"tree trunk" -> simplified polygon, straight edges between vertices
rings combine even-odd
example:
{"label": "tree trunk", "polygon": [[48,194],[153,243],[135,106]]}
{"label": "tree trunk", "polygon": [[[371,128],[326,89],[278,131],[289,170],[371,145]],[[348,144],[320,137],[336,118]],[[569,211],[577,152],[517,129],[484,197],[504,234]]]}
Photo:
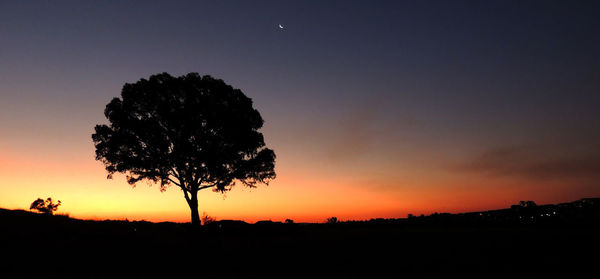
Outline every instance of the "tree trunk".
{"label": "tree trunk", "polygon": [[190,192],[190,199],[188,202],[189,205],[191,210],[191,222],[192,226],[197,227],[201,226],[200,216],[199,218],[198,206],[197,191],[195,191]]}

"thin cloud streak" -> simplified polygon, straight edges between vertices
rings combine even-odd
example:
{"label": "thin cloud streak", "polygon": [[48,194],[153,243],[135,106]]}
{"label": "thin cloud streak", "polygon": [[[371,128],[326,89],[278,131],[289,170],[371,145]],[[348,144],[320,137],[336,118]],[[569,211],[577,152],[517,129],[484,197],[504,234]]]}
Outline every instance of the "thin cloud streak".
{"label": "thin cloud streak", "polygon": [[600,154],[592,152],[582,155],[572,154],[569,156],[553,156],[553,150],[540,150],[534,147],[528,146],[505,146],[491,149],[465,162],[458,164],[452,168],[454,170],[493,176],[533,179],[596,179],[600,178]]}

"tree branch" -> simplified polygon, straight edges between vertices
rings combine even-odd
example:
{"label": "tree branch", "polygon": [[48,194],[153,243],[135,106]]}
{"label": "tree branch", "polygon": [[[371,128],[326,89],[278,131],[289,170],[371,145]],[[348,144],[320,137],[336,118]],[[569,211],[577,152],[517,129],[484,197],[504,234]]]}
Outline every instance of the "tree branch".
{"label": "tree branch", "polygon": [[172,182],[176,184],[178,186],[182,188],[185,188],[185,183],[183,179],[181,177],[178,171],[174,168],[172,168],[170,174],[171,175],[176,178],[179,182],[179,183],[176,182],[169,177],[168,179]]}
{"label": "tree branch", "polygon": [[216,181],[215,183],[207,185],[201,186],[197,189],[200,190],[208,188],[214,187],[218,184],[217,183]]}
{"label": "tree branch", "polygon": [[171,182],[180,187],[181,187],[183,186],[179,183],[175,181],[169,177],[167,179]]}
{"label": "tree branch", "polygon": [[191,199],[189,196],[188,191],[182,187],[181,186],[183,193],[184,191],[184,196],[186,200],[188,203],[188,204],[190,203],[190,199]]}
{"label": "tree branch", "polygon": [[195,174],[199,175],[195,178],[194,177],[194,181],[195,185],[201,185],[201,184],[203,180],[203,179],[202,175],[201,175],[197,173]]}

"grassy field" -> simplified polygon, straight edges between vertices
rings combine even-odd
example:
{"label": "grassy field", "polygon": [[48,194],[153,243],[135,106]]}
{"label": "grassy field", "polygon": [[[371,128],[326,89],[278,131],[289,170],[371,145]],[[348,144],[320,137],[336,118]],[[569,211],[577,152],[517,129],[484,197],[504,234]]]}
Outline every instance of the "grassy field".
{"label": "grassy field", "polygon": [[69,275],[83,277],[138,277],[163,274],[173,277],[181,275],[210,278],[223,277],[273,277],[396,278],[445,277],[449,275],[505,278],[572,277],[594,271],[600,256],[600,226],[592,224],[580,225],[558,225],[484,226],[420,224],[416,225],[364,222],[328,224],[289,224],[273,223],[251,224],[217,222],[195,230],[187,224],[116,221],[91,221],[72,219],[65,216],[46,216],[23,211],[0,210],[0,226],[3,255],[9,256],[0,264],[3,271],[18,276],[38,276],[43,274]]}

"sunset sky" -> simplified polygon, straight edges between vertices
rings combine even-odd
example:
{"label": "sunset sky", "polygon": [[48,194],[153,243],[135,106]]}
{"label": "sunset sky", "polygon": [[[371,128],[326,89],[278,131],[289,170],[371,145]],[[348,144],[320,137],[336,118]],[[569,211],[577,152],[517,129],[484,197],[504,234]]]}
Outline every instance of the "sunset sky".
{"label": "sunset sky", "polygon": [[251,189],[240,186],[224,195],[205,190],[199,193],[199,210],[219,219],[264,220],[307,222],[321,222],[334,215],[340,219],[399,218],[411,214],[475,211],[508,207],[522,200],[535,200],[538,204],[566,202],[586,197],[600,197],[600,3],[596,1],[0,1],[0,208],[28,209],[33,199],[50,197],[63,201],[58,212],[79,218],[189,222],[189,208],[177,186],[160,193],[158,186],[140,183],[133,189],[120,174],[109,180],[102,164],[95,160],[91,135],[96,124],[108,123],[102,112],[110,99],[120,96],[122,86],[164,71],[176,76],[192,72],[213,75],[249,95],[266,122],[262,130],[268,147],[276,151],[276,178],[270,185]]}

